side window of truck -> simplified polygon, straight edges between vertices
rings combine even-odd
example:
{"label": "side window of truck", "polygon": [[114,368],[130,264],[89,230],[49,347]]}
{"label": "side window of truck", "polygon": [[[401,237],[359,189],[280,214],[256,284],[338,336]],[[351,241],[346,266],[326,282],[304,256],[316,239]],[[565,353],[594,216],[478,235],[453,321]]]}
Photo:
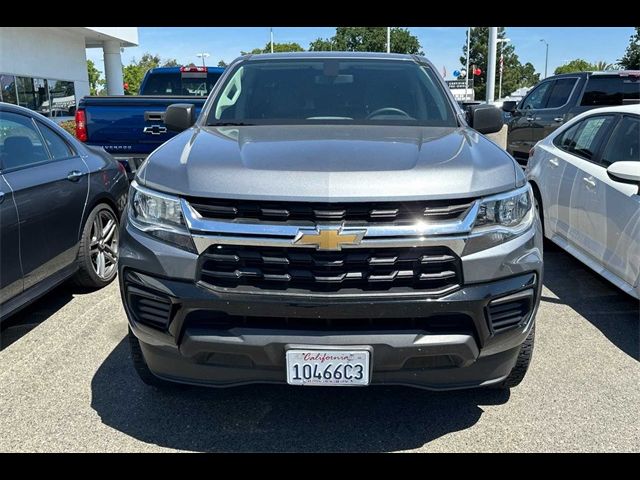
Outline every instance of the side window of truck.
{"label": "side window of truck", "polygon": [[546,105],[542,108],[558,108],[563,106],[567,103],[577,81],[577,78],[560,78],[555,81],[547,100]]}
{"label": "side window of truck", "polygon": [[640,77],[636,76],[598,76],[594,75],[590,76],[582,99],[581,105],[586,106],[611,106],[629,104],[636,104],[640,102]]}
{"label": "side window of truck", "polygon": [[544,108],[549,91],[555,81],[548,81],[540,84],[531,91],[525,98],[522,103],[521,109],[539,109]]}

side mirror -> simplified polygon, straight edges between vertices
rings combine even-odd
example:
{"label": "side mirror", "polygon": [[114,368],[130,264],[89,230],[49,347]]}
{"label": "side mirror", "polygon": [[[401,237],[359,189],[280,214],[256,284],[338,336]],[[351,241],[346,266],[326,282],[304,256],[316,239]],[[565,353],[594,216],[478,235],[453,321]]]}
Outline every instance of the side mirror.
{"label": "side mirror", "polygon": [[499,108],[489,105],[474,105],[469,108],[470,126],[480,133],[484,134],[495,133],[501,130],[504,124],[504,121],[502,113]]}
{"label": "side mirror", "polygon": [[192,104],[171,104],[167,109],[164,116],[164,123],[168,130],[179,132],[183,131],[189,128],[194,124],[196,119],[195,112],[195,106]]}
{"label": "side mirror", "polygon": [[510,100],[508,101],[504,101],[502,107],[503,112],[511,113],[515,111],[518,103],[517,101]]}
{"label": "side mirror", "polygon": [[640,162],[636,161],[619,161],[610,165],[607,169],[607,173],[612,180],[624,183],[636,184],[640,186]]}

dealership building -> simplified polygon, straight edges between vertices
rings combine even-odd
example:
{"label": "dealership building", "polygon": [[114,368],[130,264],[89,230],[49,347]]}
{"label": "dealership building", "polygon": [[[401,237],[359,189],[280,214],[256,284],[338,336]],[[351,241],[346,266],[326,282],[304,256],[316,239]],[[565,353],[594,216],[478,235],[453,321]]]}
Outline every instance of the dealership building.
{"label": "dealership building", "polygon": [[123,86],[121,53],[123,48],[138,46],[138,31],[136,27],[0,27],[0,101],[16,104],[30,108],[50,117],[72,116],[80,99],[90,93],[86,60],[86,48],[102,48],[104,57],[104,72],[108,94],[123,94]]}

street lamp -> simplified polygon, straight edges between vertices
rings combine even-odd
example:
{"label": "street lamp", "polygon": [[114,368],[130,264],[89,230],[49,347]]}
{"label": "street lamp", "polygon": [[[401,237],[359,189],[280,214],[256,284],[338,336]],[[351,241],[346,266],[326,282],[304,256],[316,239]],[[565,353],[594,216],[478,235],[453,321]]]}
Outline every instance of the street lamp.
{"label": "street lamp", "polygon": [[[503,49],[500,45],[500,54],[499,61],[500,65],[499,78],[499,94],[498,99],[500,100],[502,97],[502,89],[503,67]],[[497,40],[498,44],[500,44],[510,42],[510,38],[503,38]]]}
{"label": "street lamp", "polygon": [[540,41],[545,43],[546,45],[545,64],[544,74],[544,78],[547,78],[547,74],[548,58],[549,45],[547,41],[544,39],[540,39]]}
{"label": "street lamp", "polygon": [[210,55],[209,53],[203,52],[201,53],[196,54],[197,57],[202,58],[202,64],[204,68],[205,66],[205,58],[209,57]]}
{"label": "street lamp", "polygon": [[470,39],[471,31],[473,27],[468,27],[467,34],[467,39],[466,62],[466,66],[465,73],[466,71],[465,84],[465,101],[468,101],[468,93],[469,79],[469,75],[470,69],[469,71],[470,51]]}

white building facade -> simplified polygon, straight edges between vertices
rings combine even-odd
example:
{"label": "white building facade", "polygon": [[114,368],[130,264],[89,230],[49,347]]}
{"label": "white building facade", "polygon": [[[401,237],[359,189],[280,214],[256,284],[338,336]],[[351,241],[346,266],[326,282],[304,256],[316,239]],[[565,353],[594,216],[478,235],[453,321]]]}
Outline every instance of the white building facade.
{"label": "white building facade", "polygon": [[51,117],[68,116],[74,114],[77,104],[82,97],[90,93],[86,59],[86,48],[103,48],[105,75],[108,94],[123,94],[121,49],[138,45],[138,31],[136,27],[0,27],[0,101],[21,105],[32,109]]}

